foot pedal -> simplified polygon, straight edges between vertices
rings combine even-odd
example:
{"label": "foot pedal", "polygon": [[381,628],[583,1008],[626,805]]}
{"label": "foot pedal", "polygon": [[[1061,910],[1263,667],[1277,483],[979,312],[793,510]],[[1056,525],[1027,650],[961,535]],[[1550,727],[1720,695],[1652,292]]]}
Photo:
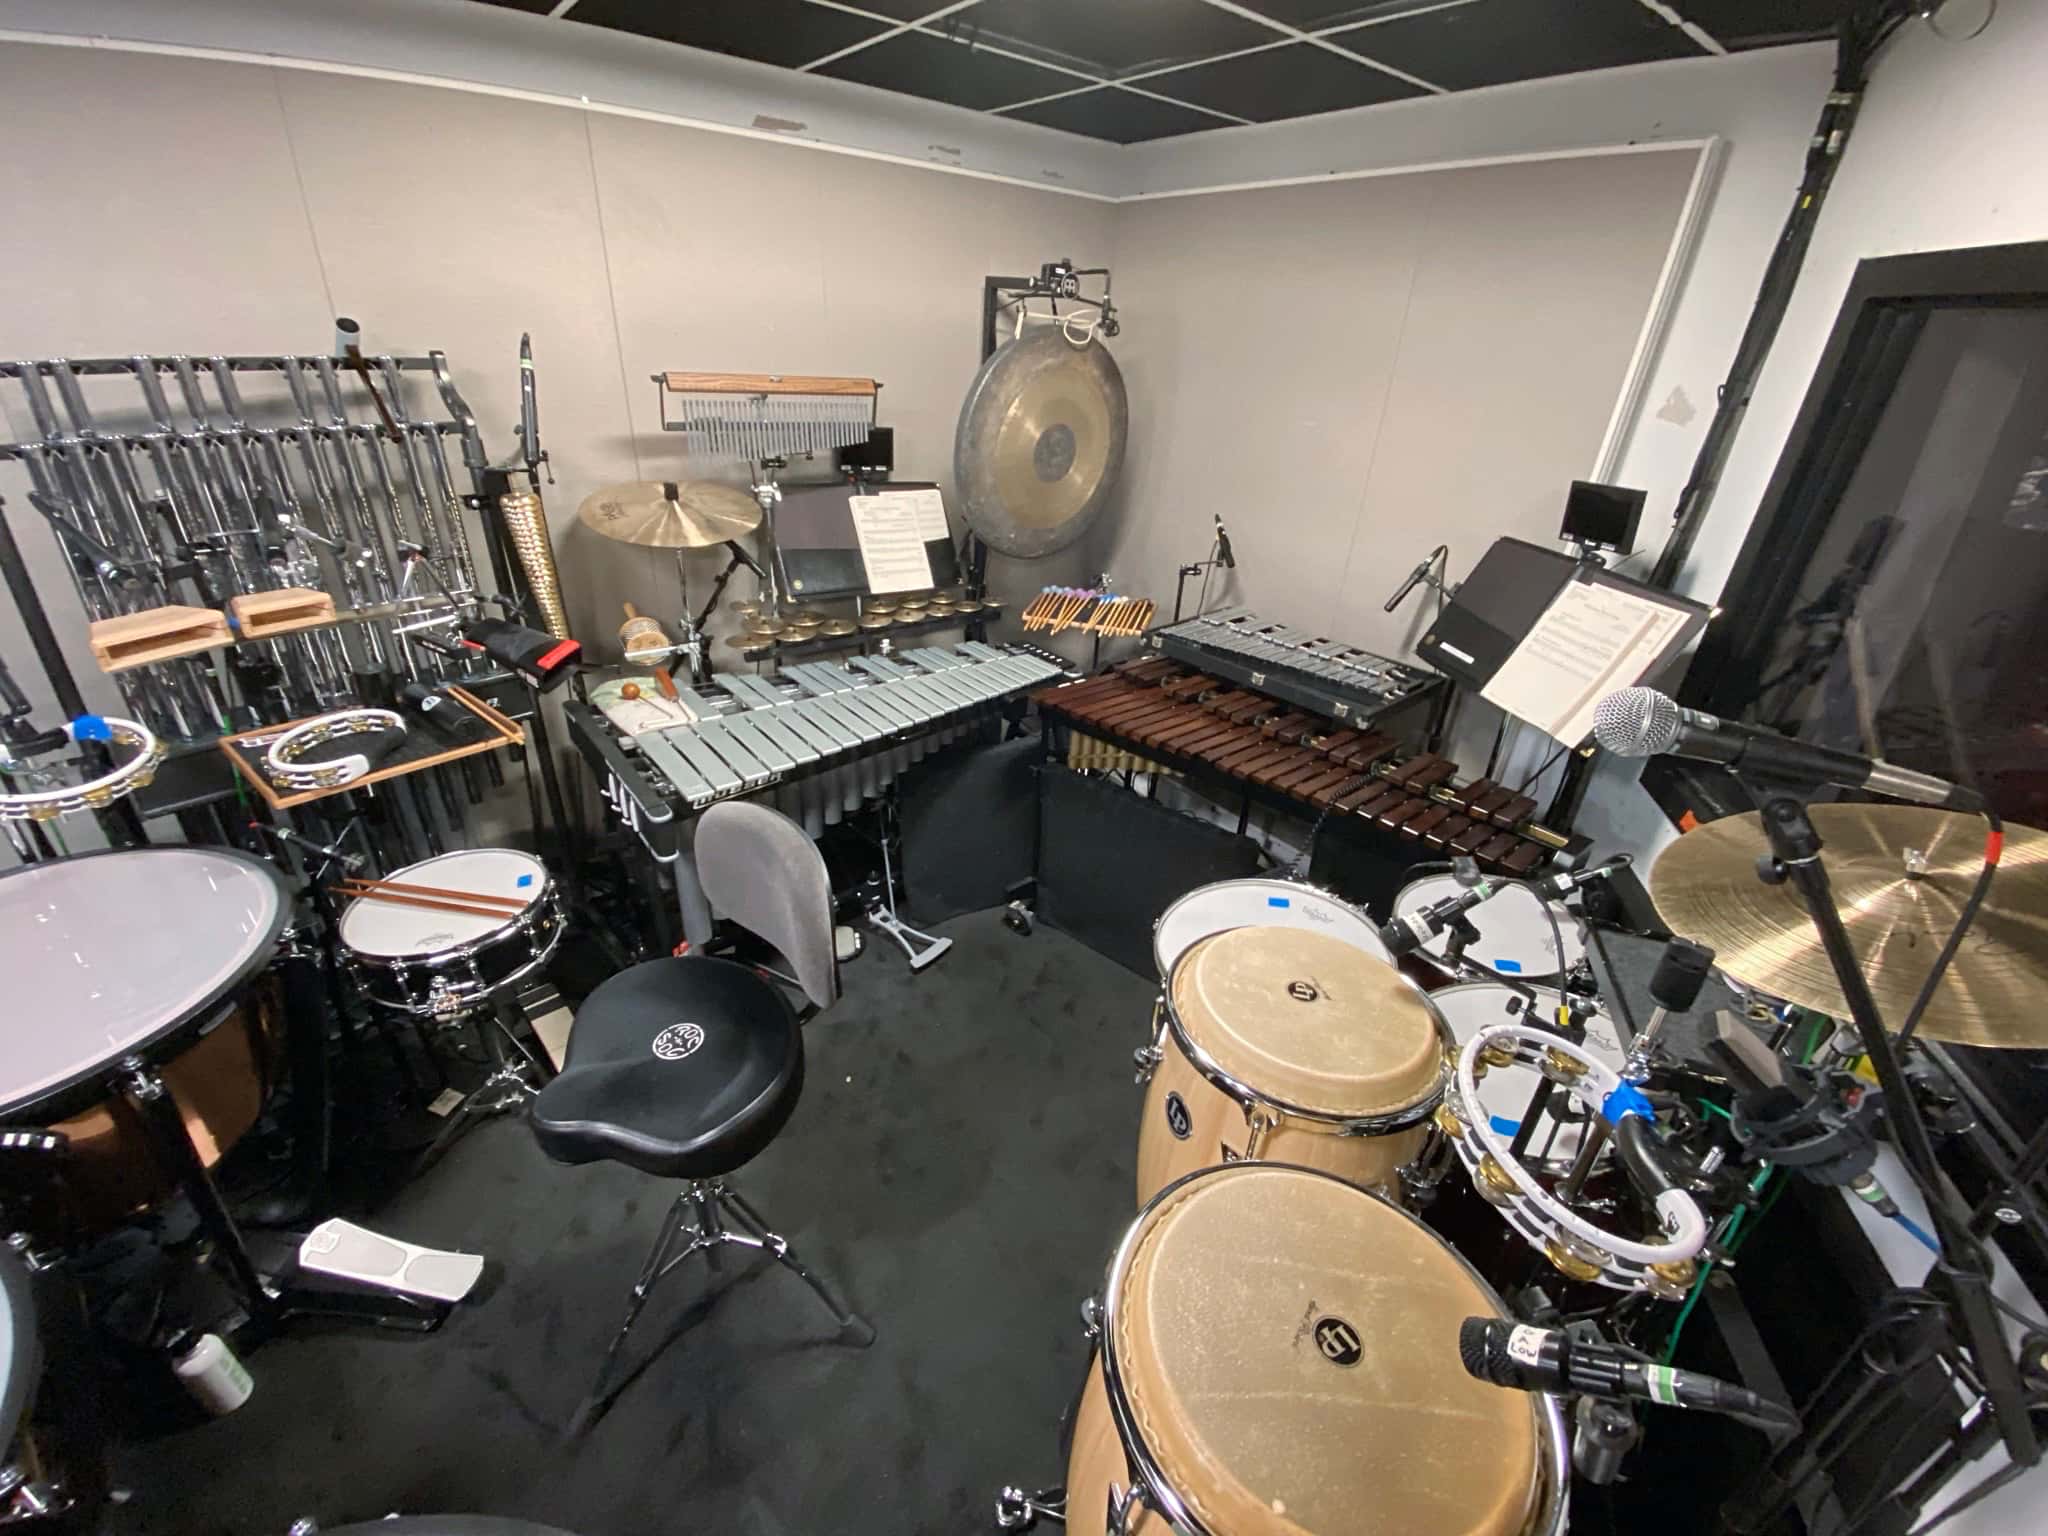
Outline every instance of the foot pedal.
{"label": "foot pedal", "polygon": [[480,1256],[426,1248],[382,1235],[335,1217],[310,1231],[299,1247],[299,1264],[306,1270],[451,1303],[461,1301],[475,1285],[482,1272],[483,1260]]}
{"label": "foot pedal", "polygon": [[867,913],[870,923],[879,931],[894,939],[905,950],[912,972],[920,971],[941,958],[952,946],[952,939],[934,936],[911,927],[880,906]]}

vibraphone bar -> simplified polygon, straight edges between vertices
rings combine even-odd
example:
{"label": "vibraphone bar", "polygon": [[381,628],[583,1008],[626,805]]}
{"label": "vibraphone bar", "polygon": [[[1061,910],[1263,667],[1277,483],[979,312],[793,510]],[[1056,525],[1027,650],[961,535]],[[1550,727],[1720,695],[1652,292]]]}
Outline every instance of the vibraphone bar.
{"label": "vibraphone bar", "polygon": [[1484,778],[1455,786],[1455,764],[1434,752],[1407,756],[1400,738],[1366,727],[1348,727],[1163,658],[1125,664],[1097,677],[1040,691],[1033,698],[1045,722],[1065,726],[1070,767],[1145,771],[1198,769],[1254,787],[1283,802],[1299,802],[1304,815],[1354,816],[1446,856],[1469,854],[1484,868],[1519,876],[1535,871],[1572,840],[1533,820],[1537,802]]}

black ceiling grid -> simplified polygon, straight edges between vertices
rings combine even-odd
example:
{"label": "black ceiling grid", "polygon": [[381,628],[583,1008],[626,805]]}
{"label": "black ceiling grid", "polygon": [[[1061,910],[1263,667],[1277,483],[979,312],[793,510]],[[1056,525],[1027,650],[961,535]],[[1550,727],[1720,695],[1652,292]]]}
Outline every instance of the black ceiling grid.
{"label": "black ceiling grid", "polygon": [[1827,35],[1856,0],[1212,0],[728,0],[477,0],[574,24],[596,25],[1127,144],[1611,67],[1814,40]]}

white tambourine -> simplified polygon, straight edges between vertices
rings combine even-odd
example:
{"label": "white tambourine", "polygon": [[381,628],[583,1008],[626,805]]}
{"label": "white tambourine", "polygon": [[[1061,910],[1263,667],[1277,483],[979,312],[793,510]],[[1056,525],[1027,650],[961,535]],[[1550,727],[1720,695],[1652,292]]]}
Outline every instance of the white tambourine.
{"label": "white tambourine", "polygon": [[303,764],[295,760],[312,746],[343,736],[405,728],[404,719],[393,711],[380,709],[353,709],[340,711],[305,722],[286,731],[272,742],[263,762],[274,784],[287,789],[326,789],[344,786],[366,776],[371,771],[368,756],[361,754]]}
{"label": "white tambourine", "polygon": [[99,778],[76,786],[0,794],[0,820],[46,822],[68,813],[103,808],[131,792],[149,786],[166,753],[157,737],[139,722],[116,717],[83,716],[64,727],[73,742],[104,741],[134,749],[128,760]]}
{"label": "white tambourine", "polygon": [[1511,1151],[1510,1140],[1495,1130],[1480,1105],[1477,1078],[1488,1066],[1518,1064],[1534,1069],[1595,1113],[1623,1082],[1611,1066],[1560,1036],[1525,1025],[1506,1023],[1484,1029],[1459,1049],[1454,1083],[1438,1113],[1437,1126],[1451,1142],[1479,1194],[1498,1207],[1509,1224],[1565,1276],[1621,1290],[1645,1290],[1669,1300],[1684,1296],[1696,1277],[1694,1259],[1707,1239],[1706,1221],[1692,1197],[1681,1190],[1662,1190],[1653,1202],[1663,1231],[1663,1241],[1635,1240],[1610,1232],[1577,1214],[1547,1190]]}

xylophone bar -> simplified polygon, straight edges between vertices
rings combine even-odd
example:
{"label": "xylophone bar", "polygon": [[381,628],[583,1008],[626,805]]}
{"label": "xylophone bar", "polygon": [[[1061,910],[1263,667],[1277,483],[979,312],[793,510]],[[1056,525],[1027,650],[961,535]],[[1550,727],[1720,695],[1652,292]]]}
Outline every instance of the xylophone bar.
{"label": "xylophone bar", "polygon": [[[1366,728],[1340,728],[1329,720],[1160,658],[1126,664],[1095,678],[1040,691],[1033,699],[1042,714],[1145,764],[1187,762],[1303,803],[1319,814],[1355,816],[1446,854],[1470,854],[1484,866],[1518,875],[1533,871],[1568,840],[1532,820],[1537,802],[1483,778],[1465,786],[1454,785],[1455,764],[1431,752],[1401,761],[1398,739]],[[1080,760],[1087,762],[1094,749],[1083,747]]]}

